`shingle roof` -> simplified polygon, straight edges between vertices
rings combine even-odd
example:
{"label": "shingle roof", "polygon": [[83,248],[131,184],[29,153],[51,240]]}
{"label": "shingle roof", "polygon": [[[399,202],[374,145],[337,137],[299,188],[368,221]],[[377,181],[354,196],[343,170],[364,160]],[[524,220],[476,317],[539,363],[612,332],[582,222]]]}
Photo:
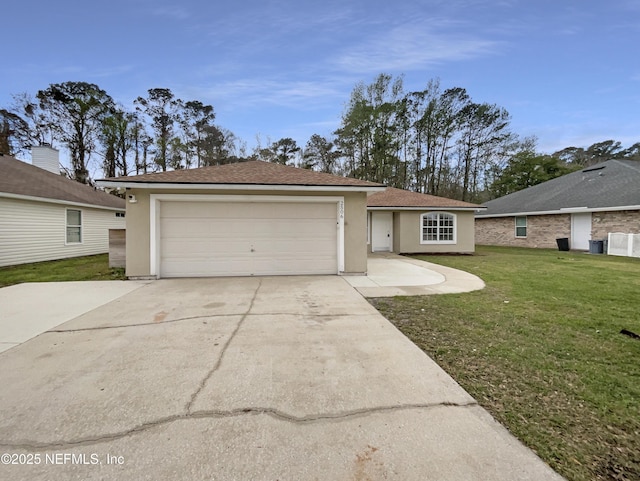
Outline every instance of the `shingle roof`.
{"label": "shingle roof", "polygon": [[596,209],[609,207],[640,206],[640,162],[625,160],[610,160],[525,189],[485,203],[487,210],[479,214],[478,217],[523,213],[552,212],[570,208],[579,208]]}
{"label": "shingle roof", "polygon": [[394,188],[389,187],[385,191],[372,194],[367,198],[367,207],[422,208],[459,208],[477,209],[482,207],[482,206],[457,200]]}
{"label": "shingle roof", "polygon": [[82,204],[87,204],[124,210],[126,206],[125,200],[106,193],[102,191],[55,174],[8,156],[0,155],[0,193],[4,193],[64,201]]}
{"label": "shingle roof", "polygon": [[193,169],[163,172],[124,177],[119,177],[104,179],[99,182],[154,183],[191,184],[224,184],[253,185],[283,185],[316,186],[374,187],[383,187],[380,184],[348,177],[343,177],[299,168],[261,161],[248,161]]}

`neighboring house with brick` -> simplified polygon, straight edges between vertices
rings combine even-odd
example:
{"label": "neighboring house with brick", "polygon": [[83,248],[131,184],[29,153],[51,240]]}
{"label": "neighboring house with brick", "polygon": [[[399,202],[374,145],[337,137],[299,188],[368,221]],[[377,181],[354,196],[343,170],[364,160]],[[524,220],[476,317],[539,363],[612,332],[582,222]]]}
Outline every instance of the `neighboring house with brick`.
{"label": "neighboring house with brick", "polygon": [[124,200],[87,185],[68,179],[60,175],[58,151],[49,147],[42,146],[32,149],[32,165],[6,155],[0,155],[0,266],[4,266],[104,253],[109,251],[109,229],[124,229],[126,208]]}
{"label": "neighboring house with brick", "polygon": [[572,250],[589,250],[591,240],[605,240],[609,233],[640,233],[640,162],[627,160],[610,160],[525,189],[485,203],[486,211],[477,214],[475,222],[476,244],[548,248],[557,247],[557,239],[566,238]]}

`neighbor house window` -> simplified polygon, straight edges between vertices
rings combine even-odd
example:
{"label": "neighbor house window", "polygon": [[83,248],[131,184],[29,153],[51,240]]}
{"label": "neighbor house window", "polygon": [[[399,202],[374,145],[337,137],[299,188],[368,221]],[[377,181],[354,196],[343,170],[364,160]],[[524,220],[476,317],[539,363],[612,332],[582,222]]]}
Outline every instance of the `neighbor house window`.
{"label": "neighbor house window", "polygon": [[82,243],[82,212],[79,210],[67,209],[66,214],[66,243]]}
{"label": "neighbor house window", "polygon": [[429,213],[421,215],[421,244],[440,243],[454,244],[456,241],[456,216],[453,214],[437,212],[439,213]]}
{"label": "neighbor house window", "polygon": [[527,217],[525,216],[521,216],[519,217],[515,217],[515,237],[519,237],[522,238],[527,237]]}

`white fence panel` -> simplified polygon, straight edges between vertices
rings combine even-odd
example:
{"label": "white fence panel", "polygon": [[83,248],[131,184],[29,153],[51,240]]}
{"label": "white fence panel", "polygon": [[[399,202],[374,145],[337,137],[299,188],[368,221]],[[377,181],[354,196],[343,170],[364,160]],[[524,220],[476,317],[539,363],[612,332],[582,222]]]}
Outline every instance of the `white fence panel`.
{"label": "white fence panel", "polygon": [[608,255],[612,255],[632,257],[636,257],[640,258],[640,234],[610,233],[608,235]]}
{"label": "white fence panel", "polygon": [[640,259],[640,234],[634,234],[636,235],[631,234],[632,239],[630,240],[631,248],[631,252],[630,256],[633,257],[639,257]]}

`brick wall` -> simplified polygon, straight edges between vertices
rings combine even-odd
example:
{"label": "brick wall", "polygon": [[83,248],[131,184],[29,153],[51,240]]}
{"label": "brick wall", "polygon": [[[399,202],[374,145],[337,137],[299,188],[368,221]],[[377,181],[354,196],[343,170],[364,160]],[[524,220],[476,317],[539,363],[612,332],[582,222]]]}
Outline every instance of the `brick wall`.
{"label": "brick wall", "polygon": [[527,238],[515,238],[515,217],[507,217],[480,219],[476,218],[475,228],[476,243],[480,245],[495,245],[540,248],[557,248],[556,238],[570,238],[571,228],[571,219],[570,214],[527,216]]}
{"label": "brick wall", "polygon": [[[515,217],[507,217],[480,219],[475,219],[475,231],[476,243],[480,245],[494,245],[545,248],[557,248],[556,238],[571,238],[571,214],[558,214],[553,215],[527,216],[527,238],[515,238]],[[640,211],[635,211],[620,211],[598,212],[592,213],[592,233],[591,238],[595,240],[606,239],[609,232],[640,233]]]}
{"label": "brick wall", "polygon": [[636,210],[634,211],[622,211],[594,212],[592,215],[592,239],[606,239],[608,233],[640,233],[640,211]]}

